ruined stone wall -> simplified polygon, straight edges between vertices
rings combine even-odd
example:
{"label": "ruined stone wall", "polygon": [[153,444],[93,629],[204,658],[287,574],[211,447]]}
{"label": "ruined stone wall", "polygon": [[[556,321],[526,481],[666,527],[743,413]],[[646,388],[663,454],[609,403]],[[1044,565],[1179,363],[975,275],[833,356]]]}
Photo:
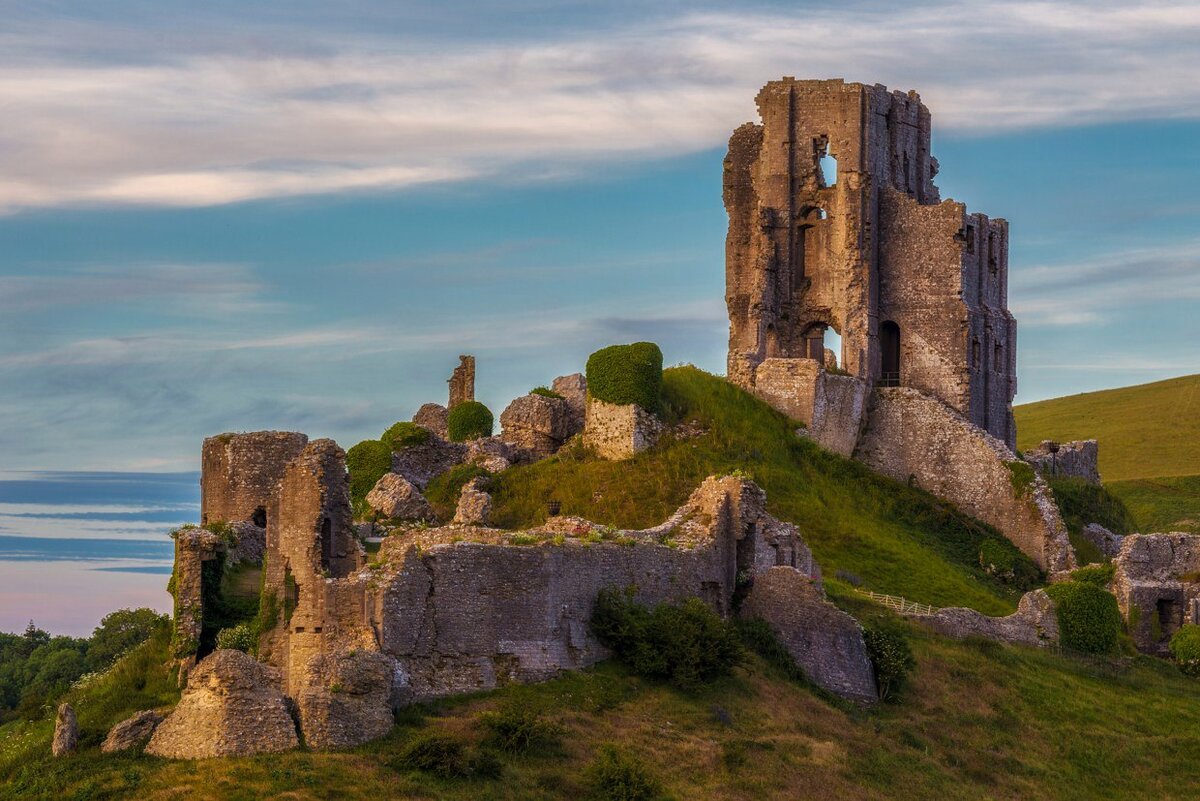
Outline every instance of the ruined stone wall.
{"label": "ruined stone wall", "polygon": [[1061,475],[1081,478],[1092,483],[1099,484],[1101,480],[1098,470],[1098,444],[1096,440],[1089,440],[1060,443],[1047,440],[1042,442],[1037,448],[1025,452],[1022,457],[1028,462],[1041,474],[1049,476]]}
{"label": "ruined stone wall", "polygon": [[781,359],[765,359],[755,371],[751,391],[781,412],[805,424],[807,436],[832,452],[849,457],[855,450],[866,412],[868,389],[866,381],[854,377],[828,373],[815,359]]}
{"label": "ruined stone wall", "polygon": [[201,524],[251,520],[258,509],[269,510],[278,483],[288,465],[307,445],[308,439],[303,433],[264,431],[244,434],[225,433],[204,440],[202,452],[201,501]]}
{"label": "ruined stone wall", "polygon": [[1114,561],[1115,570],[1111,588],[1128,623],[1128,630],[1140,651],[1167,656],[1170,637],[1185,623],[1200,623],[1200,535],[1177,533],[1137,534],[1126,536]]}
{"label": "ruined stone wall", "polygon": [[586,421],[583,435],[585,444],[594,449],[601,458],[618,460],[628,458],[651,447],[656,443],[661,432],[661,424],[655,416],[634,404],[623,405],[611,404],[589,396],[587,403]]}
{"label": "ruined stone wall", "polygon": [[449,399],[448,408],[452,408],[464,402],[475,400],[475,357],[468,355],[461,355],[459,366],[455,368],[451,377],[448,381],[449,385]]}
{"label": "ruined stone wall", "polygon": [[938,633],[954,638],[981,637],[1002,642],[1041,647],[1057,645],[1059,641],[1058,622],[1054,603],[1044,591],[1039,589],[1029,592],[1022,596],[1016,612],[1004,617],[991,617],[969,608],[956,607],[940,609],[931,615],[917,617],[920,621]]}
{"label": "ruined stone wall", "polygon": [[[873,393],[867,427],[855,456],[877,471],[903,482],[909,482],[953,503],[971,515],[994,526],[1043,569],[1052,574],[1075,568],[1075,559],[1059,511],[1047,484],[999,440],[972,424],[942,402],[909,388],[880,388]],[[1029,481],[1023,481],[1021,467],[1028,471]]]}

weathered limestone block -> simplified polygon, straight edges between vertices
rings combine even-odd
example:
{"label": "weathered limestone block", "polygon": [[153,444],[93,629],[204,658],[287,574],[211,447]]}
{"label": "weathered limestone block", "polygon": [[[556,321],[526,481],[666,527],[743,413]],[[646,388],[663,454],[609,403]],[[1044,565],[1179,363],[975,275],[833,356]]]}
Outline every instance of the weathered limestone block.
{"label": "weathered limestone block", "polygon": [[455,369],[449,381],[449,399],[448,408],[452,408],[464,402],[475,400],[475,357],[468,355],[460,355],[460,364]]}
{"label": "weathered limestone block", "polygon": [[106,753],[114,753],[139,747],[146,743],[165,718],[163,713],[153,710],[144,710],[115,725],[109,732],[101,746],[101,752]]}
{"label": "weathered limestone block", "polygon": [[[914,389],[902,388],[880,388],[874,392],[869,421],[855,456],[874,469],[901,482],[910,482],[958,506],[962,510],[995,527],[1044,570],[1052,575],[1076,568],[1076,561],[1054,498],[1046,482],[1013,454],[1004,443],[966,420],[949,406]],[[1032,477],[1025,483],[1021,468]]]}
{"label": "weathered limestone block", "polygon": [[1002,642],[1042,647],[1056,645],[1059,638],[1058,625],[1054,603],[1044,591],[1039,589],[1023,594],[1017,612],[1005,617],[990,617],[970,608],[947,608],[939,610],[932,615],[917,617],[920,621],[938,633],[958,639],[974,636],[978,636]]}
{"label": "weathered limestone block", "polygon": [[366,497],[366,502],[374,510],[386,518],[405,520],[433,520],[435,516],[432,507],[410,481],[395,473],[389,473],[382,476]]}
{"label": "weathered limestone block", "polygon": [[298,747],[297,734],[283,695],[278,689],[279,673],[239,650],[218,650],[202,660],[192,671],[178,705],[157,727],[146,748],[146,754],[177,759],[195,759],[223,756],[241,756],[284,751]]}
{"label": "weathered limestone block", "polygon": [[867,408],[868,387],[865,381],[849,376],[830,374],[814,359],[800,358],[792,359],[770,358],[758,365],[754,372],[752,392],[783,413],[805,424],[805,434],[823,447],[844,456],[852,456],[858,441]]}
{"label": "weathered limestone block", "polygon": [[308,439],[303,433],[265,431],[242,434],[227,433],[205,439],[202,452],[201,523],[232,522],[260,518],[255,522],[264,527],[266,521],[260,517],[269,507],[277,484],[287,466],[307,445]]}
{"label": "weathered limestone block", "polygon": [[487,526],[489,521],[491,506],[491,496],[482,489],[482,478],[473,478],[463,486],[457,505],[455,516],[453,521],[454,525]]}
{"label": "weathered limestone block", "polygon": [[54,733],[51,748],[53,756],[58,757],[74,753],[78,746],[79,733],[76,714],[72,706],[68,703],[61,703],[57,710]]}
{"label": "weathered limestone block", "polygon": [[761,619],[768,623],[784,646],[809,679],[826,690],[856,701],[870,703],[877,699],[873,668],[868,656],[861,628],[853,618],[827,601],[819,585],[792,567],[773,567],[756,575],[740,610],[742,616]]}
{"label": "weathered limestone block", "polygon": [[394,660],[377,651],[353,650],[322,654],[309,662],[305,684],[296,700],[300,723],[306,745],[319,749],[352,747],[384,735],[392,728],[394,722],[391,698],[395,665]]}
{"label": "weathered limestone block", "polygon": [[467,443],[467,451],[465,459],[467,463],[479,465],[489,472],[494,473],[502,472],[521,460],[526,456],[500,437],[492,437],[480,438]]}
{"label": "weathered limestone block", "polygon": [[1096,546],[1106,557],[1113,558],[1119,554],[1125,537],[1114,533],[1098,523],[1089,523],[1083,529],[1081,533],[1084,538]]}
{"label": "weathered limestone block", "polygon": [[1118,555],[1114,560],[1115,571],[1111,587],[1122,613],[1126,616],[1129,632],[1139,650],[1150,654],[1167,655],[1170,637],[1185,623],[1200,623],[1200,534],[1175,533],[1133,534],[1125,537]]}
{"label": "weathered limestone block", "polygon": [[582,431],[585,419],[587,400],[587,379],[581,372],[555,378],[551,387],[553,391],[563,396],[570,406],[573,414],[575,432]]}
{"label": "weathered limestone block", "polygon": [[417,413],[412,417],[412,422],[429,430],[444,440],[448,437],[448,408],[436,403],[428,403],[421,406]]}
{"label": "weathered limestone block", "polygon": [[464,461],[469,450],[465,444],[448,442],[442,439],[436,439],[426,444],[407,447],[392,454],[392,471],[402,476],[414,485],[419,491],[424,491],[430,480]]}
{"label": "weathered limestone block", "polygon": [[572,436],[578,431],[574,426],[575,420],[570,403],[566,399],[548,397],[537,394],[529,394],[516,399],[505,409],[500,418],[502,429],[501,438],[540,457],[552,455]]}
{"label": "weathered limestone block", "polygon": [[1099,484],[1101,480],[1098,470],[1098,444],[1095,439],[1060,443],[1048,440],[1044,441],[1036,448],[1025,452],[1022,456],[1041,474],[1047,476],[1069,476],[1081,478],[1092,483]]}
{"label": "weathered limestone block", "polygon": [[823,365],[828,370],[833,370],[838,368],[838,358],[832,349],[825,347],[823,357]]}
{"label": "weathered limestone block", "polygon": [[261,565],[266,545],[266,529],[257,525],[252,521],[247,520],[231,523],[229,527],[235,537],[228,546],[226,554],[226,567],[238,564],[248,564]]}
{"label": "weathered limestone block", "polygon": [[590,397],[587,402],[586,425],[584,431],[584,444],[594,449],[601,458],[615,460],[627,459],[656,445],[663,426],[658,418],[634,404],[624,405],[615,405]]}

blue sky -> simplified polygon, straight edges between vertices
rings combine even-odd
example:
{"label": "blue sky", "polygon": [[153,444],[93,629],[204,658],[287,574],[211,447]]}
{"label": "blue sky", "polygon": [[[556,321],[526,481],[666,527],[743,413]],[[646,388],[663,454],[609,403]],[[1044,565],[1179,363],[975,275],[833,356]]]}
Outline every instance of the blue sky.
{"label": "blue sky", "polygon": [[659,3],[648,13],[644,3],[374,3],[339,3],[13,3],[0,6],[0,366],[0,470],[195,470],[202,436],[227,430],[296,429],[351,445],[445,394],[445,379],[462,351],[479,357],[479,395],[498,413],[512,397],[582,365],[591,349],[646,337],[662,344],[668,362],[692,362],[719,373],[724,367],[722,156],[729,131],[754,116],[753,97],[760,84],[783,75],[848,78],[919,91],[933,112],[941,194],[1011,222],[1011,305],[1019,320],[1019,402],[1200,371],[1200,321],[1200,8],[1194,4],[1060,3]]}

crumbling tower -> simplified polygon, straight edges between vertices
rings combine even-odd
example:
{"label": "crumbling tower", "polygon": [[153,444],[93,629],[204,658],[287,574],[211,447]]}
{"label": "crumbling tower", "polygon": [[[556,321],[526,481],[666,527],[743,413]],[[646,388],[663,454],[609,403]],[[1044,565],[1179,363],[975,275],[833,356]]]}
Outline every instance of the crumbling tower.
{"label": "crumbling tower", "polygon": [[756,99],[762,122],[743,125],[732,134],[724,167],[724,200],[730,218],[727,242],[727,302],[730,319],[729,378],[804,419],[789,397],[808,394],[807,409],[821,393],[808,386],[824,378],[825,332],[832,328],[843,338],[837,364],[868,386],[907,386],[938,399],[1012,447],[1016,441],[1010,406],[1015,393],[1015,321],[1007,308],[1007,222],[967,213],[964,204],[941,200],[933,180],[939,166],[930,153],[931,116],[916,93],[891,92],[879,85],[786,78],[766,84]]}

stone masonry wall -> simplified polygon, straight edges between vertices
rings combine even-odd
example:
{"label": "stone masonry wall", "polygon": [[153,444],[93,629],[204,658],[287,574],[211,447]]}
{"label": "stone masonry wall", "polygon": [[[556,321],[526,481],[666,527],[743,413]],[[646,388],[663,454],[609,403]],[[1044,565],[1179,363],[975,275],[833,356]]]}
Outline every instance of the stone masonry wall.
{"label": "stone masonry wall", "polygon": [[449,382],[449,397],[448,408],[451,409],[464,402],[475,400],[475,357],[468,355],[460,355],[460,365],[455,368]]}
{"label": "stone masonry wall", "polygon": [[258,509],[267,510],[270,506],[278,483],[288,465],[307,445],[308,439],[303,433],[264,431],[244,434],[227,433],[205,439],[202,450],[201,505],[201,524],[251,520]]}
{"label": "stone masonry wall", "polygon": [[1050,490],[1042,478],[1036,475],[1020,489],[1014,488],[1014,475],[1009,464],[1024,466],[1004,443],[975,426],[940,401],[908,388],[885,388],[874,391],[869,422],[856,456],[877,471],[903,482],[910,481],[997,528],[1046,572],[1054,574],[1077,566],[1065,528]]}
{"label": "stone masonry wall", "polygon": [[1126,617],[1130,634],[1140,651],[1167,656],[1170,637],[1185,623],[1200,623],[1200,535],[1181,533],[1130,534],[1124,538],[1118,556],[1114,559],[1115,571],[1111,586],[1122,612]]}
{"label": "stone masonry wall", "polygon": [[864,420],[868,393],[866,382],[853,377],[829,373],[816,359],[779,359],[765,359],[754,371],[752,392],[780,411],[807,425],[806,434],[823,447],[846,457],[853,455]]}
{"label": "stone masonry wall", "polygon": [[661,432],[661,424],[655,416],[634,404],[624,405],[612,404],[590,397],[587,404],[586,422],[584,432],[584,444],[594,449],[601,458],[617,460],[628,458],[655,445]]}
{"label": "stone masonry wall", "polygon": [[1098,470],[1098,444],[1096,440],[1088,440],[1059,443],[1047,440],[1042,442],[1037,448],[1025,452],[1023,456],[1040,474],[1049,476],[1054,475],[1071,476],[1081,478],[1092,483],[1099,484],[1101,480]]}

